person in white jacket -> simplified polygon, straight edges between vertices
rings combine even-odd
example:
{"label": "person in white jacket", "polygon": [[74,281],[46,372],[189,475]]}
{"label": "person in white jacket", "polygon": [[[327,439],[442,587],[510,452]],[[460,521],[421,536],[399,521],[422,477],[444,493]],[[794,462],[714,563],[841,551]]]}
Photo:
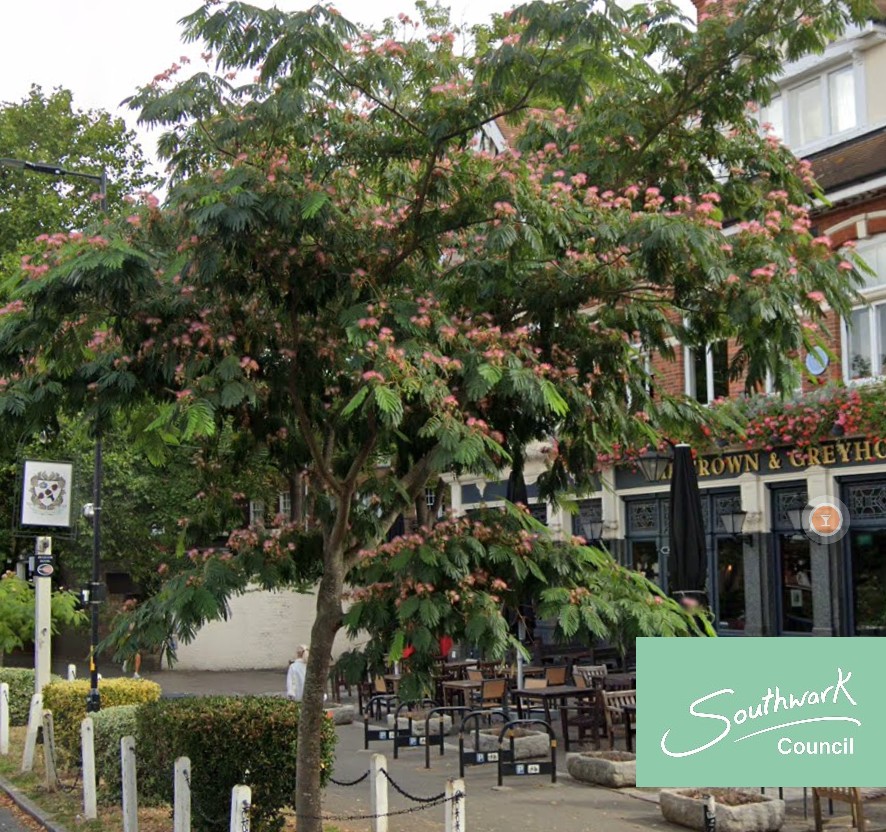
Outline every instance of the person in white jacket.
{"label": "person in white jacket", "polygon": [[286,684],[286,694],[289,699],[294,701],[301,702],[303,697],[306,672],[306,666],[308,655],[308,649],[306,645],[300,645],[297,650],[295,660],[291,662],[288,670]]}

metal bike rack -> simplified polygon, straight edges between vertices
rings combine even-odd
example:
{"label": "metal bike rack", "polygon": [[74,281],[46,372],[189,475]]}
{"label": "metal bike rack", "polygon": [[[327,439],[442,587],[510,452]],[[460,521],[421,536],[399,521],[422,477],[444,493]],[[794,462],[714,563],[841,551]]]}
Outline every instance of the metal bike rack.
{"label": "metal bike rack", "polygon": [[[490,763],[498,763],[501,754],[510,755],[510,750],[487,752],[479,751],[480,719],[487,718],[491,727],[493,717],[499,717],[503,723],[507,723],[509,718],[505,711],[493,710],[474,710],[467,714],[462,721],[459,730],[459,777],[463,778],[466,766],[484,765]],[[473,729],[474,739],[474,750],[466,750],[464,742],[466,727],[470,721],[476,723]]]}
{"label": "metal bike rack", "polygon": [[372,707],[374,703],[389,705],[391,701],[391,696],[373,696],[367,701],[363,716],[364,726],[364,750],[369,750],[369,742],[380,741],[391,741],[399,730],[396,726],[396,721],[393,728],[370,728],[369,723],[369,715],[373,709]]}
{"label": "metal bike rack", "polygon": [[[556,784],[556,752],[557,742],[552,727],[548,722],[538,719],[520,719],[507,722],[500,731],[499,738],[498,784],[502,786],[504,776],[551,775],[551,782]],[[542,725],[549,737],[550,749],[550,762],[523,761],[517,762],[515,756],[514,739],[514,726],[528,726],[531,725]],[[510,754],[507,760],[503,758],[505,738],[509,740],[510,748]]]}
{"label": "metal bike rack", "polygon": [[[444,739],[443,728],[444,722],[443,717],[448,714],[452,716],[453,725],[455,721],[455,713],[465,714],[471,711],[470,707],[462,706],[441,706],[433,709],[427,714],[425,722],[425,737],[428,738],[425,747],[425,768],[430,769],[430,750],[432,745],[439,745],[440,756],[444,755]],[[432,738],[430,732],[430,724],[435,715],[438,715],[438,734]]]}
{"label": "metal bike rack", "polygon": [[399,705],[394,716],[393,753],[394,759],[398,759],[400,748],[425,746],[429,741],[428,735],[416,737],[412,735],[413,723],[413,717],[409,715],[407,727],[401,729],[399,725],[400,715],[404,709],[423,708],[429,706],[433,709],[437,707],[437,701],[429,699],[422,699],[411,702],[404,702]]}

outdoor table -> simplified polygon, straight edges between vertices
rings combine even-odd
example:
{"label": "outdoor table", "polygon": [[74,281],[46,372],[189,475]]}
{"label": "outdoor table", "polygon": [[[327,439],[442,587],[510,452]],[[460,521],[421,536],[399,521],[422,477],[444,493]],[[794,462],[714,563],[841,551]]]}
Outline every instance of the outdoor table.
{"label": "outdoor table", "polygon": [[629,752],[633,752],[633,743],[636,727],[636,705],[624,705],[622,707],[624,718],[626,749]]}
{"label": "outdoor table", "polygon": [[464,679],[465,675],[465,671],[469,668],[477,667],[479,661],[472,659],[467,660],[447,661],[442,666],[443,671],[448,674],[453,674],[453,678],[458,679]]}
{"label": "outdoor table", "polygon": [[546,721],[551,725],[551,701],[564,702],[569,699],[592,698],[595,694],[595,690],[588,688],[582,688],[572,685],[558,685],[541,688],[520,688],[512,690],[512,697],[516,699],[519,718],[523,719],[523,700],[536,700],[542,703],[545,711]]}
{"label": "outdoor table", "polygon": [[444,706],[452,706],[454,696],[458,694],[463,704],[467,705],[467,701],[471,692],[480,690],[483,682],[479,680],[449,680],[442,682],[443,702]]}

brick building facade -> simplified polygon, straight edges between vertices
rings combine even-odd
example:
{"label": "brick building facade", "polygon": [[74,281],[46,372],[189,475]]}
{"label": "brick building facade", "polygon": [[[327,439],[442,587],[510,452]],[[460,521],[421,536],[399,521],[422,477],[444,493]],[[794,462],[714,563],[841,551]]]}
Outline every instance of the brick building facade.
{"label": "brick building facade", "polygon": [[[741,448],[697,459],[709,552],[709,592],[718,630],[725,635],[886,635],[886,439],[861,435],[837,436],[799,454],[789,443],[769,448]],[[877,0],[883,17],[850,29],[823,53],[783,67],[778,92],[759,115],[799,157],[808,159],[827,198],[814,212],[816,232],[830,237],[835,248],[852,241],[872,269],[849,321],[829,313],[826,322],[829,352],[800,356],[808,370],[797,396],[819,388],[880,384],[886,373],[886,83],[886,0]],[[622,466],[603,471],[598,493],[576,496],[577,514],[538,503],[534,480],[545,467],[541,453],[526,468],[531,509],[556,532],[587,534],[589,520],[603,520],[602,541],[623,564],[638,569],[667,587],[668,529],[668,482],[649,483],[636,471]],[[722,346],[699,355],[680,349],[672,361],[650,355],[647,360],[656,389],[693,396],[703,402],[742,395],[743,384],[721,374]],[[840,500],[845,508],[847,533],[835,543],[815,542],[792,526],[792,511],[818,499]],[[452,506],[459,511],[503,499],[507,474],[498,482],[462,478],[452,484]],[[743,535],[728,535],[722,517],[744,511]],[[694,0],[708,14],[716,14],[727,4]]]}

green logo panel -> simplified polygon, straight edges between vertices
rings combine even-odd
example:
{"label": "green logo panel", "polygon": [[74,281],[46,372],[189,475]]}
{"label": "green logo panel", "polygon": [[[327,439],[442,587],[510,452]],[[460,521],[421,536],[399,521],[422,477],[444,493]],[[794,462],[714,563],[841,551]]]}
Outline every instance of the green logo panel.
{"label": "green logo panel", "polygon": [[637,785],[645,787],[886,786],[886,774],[882,762],[886,738],[886,639],[880,638],[640,638],[637,642]]}

